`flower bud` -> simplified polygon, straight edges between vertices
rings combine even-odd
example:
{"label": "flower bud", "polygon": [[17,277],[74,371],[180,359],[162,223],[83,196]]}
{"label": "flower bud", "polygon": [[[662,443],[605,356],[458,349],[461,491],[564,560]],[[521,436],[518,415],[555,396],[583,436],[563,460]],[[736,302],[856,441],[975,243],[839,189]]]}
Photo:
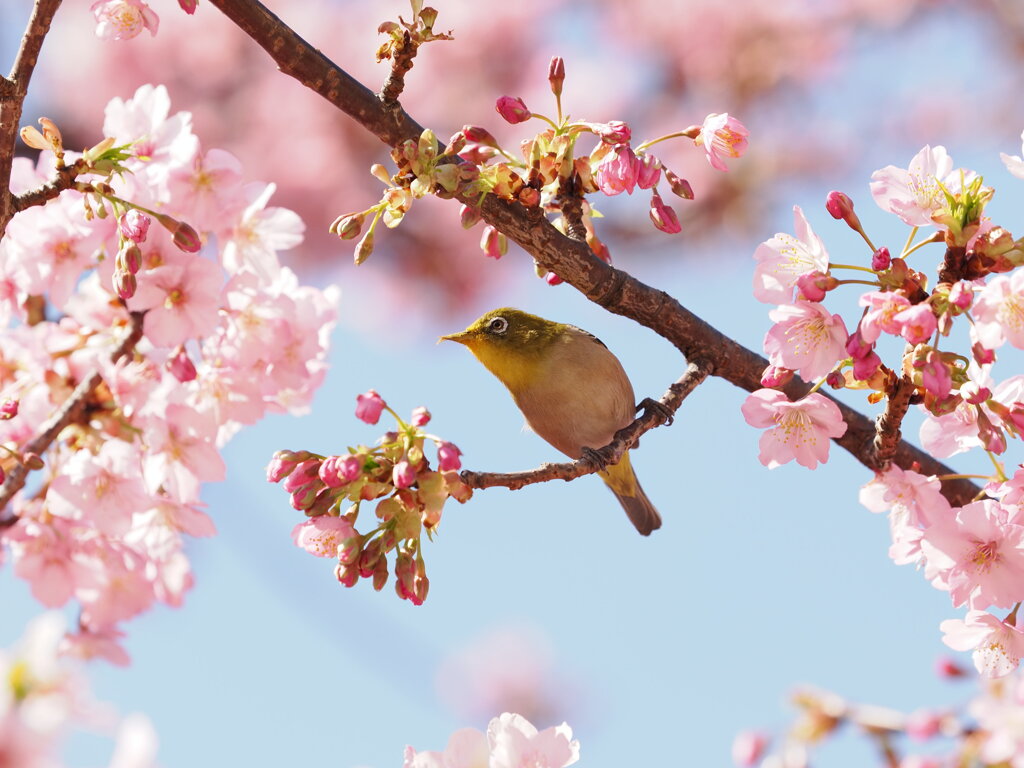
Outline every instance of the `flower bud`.
{"label": "flower bud", "polygon": [[116,258],[118,268],[133,275],[137,274],[141,267],[142,257],[141,249],[135,243],[119,251]]}
{"label": "flower bud", "polygon": [[368,424],[377,424],[381,414],[387,404],[373,388],[364,393],[357,396],[357,407],[355,413],[356,417]]}
{"label": "flower bud", "polygon": [[414,409],[411,418],[411,423],[413,426],[420,427],[424,426],[429,423],[431,416],[430,412],[425,407],[421,406]]}
{"label": "flower bud", "polygon": [[165,363],[168,370],[178,381],[183,383],[195,380],[197,377],[197,369],[187,353],[183,345],[179,345]]}
{"label": "flower bud", "polygon": [[125,212],[119,219],[118,224],[120,233],[124,238],[137,244],[145,241],[151,222],[151,218],[143,212],[133,208]]}
{"label": "flower bud", "polygon": [[271,460],[266,469],[268,482],[276,483],[290,474],[295,469],[297,465],[311,458],[312,454],[307,451],[294,452],[289,450],[279,450],[273,455]]}
{"label": "flower bud", "polygon": [[485,129],[479,126],[465,125],[462,130],[463,134],[469,142],[475,143],[494,148],[498,148],[497,140]]}
{"label": "flower bud", "polygon": [[197,0],[178,0],[179,5],[183,11],[190,15],[194,14],[197,6]]}
{"label": "flower bud", "polygon": [[542,277],[549,286],[555,286],[559,285],[564,282],[558,275],[553,272],[549,271]]}
{"label": "flower bud", "polygon": [[386,559],[382,557],[378,560],[373,572],[372,581],[374,590],[381,591],[387,582],[389,574]]}
{"label": "flower bud", "polygon": [[952,286],[949,292],[949,303],[953,306],[962,311],[969,309],[973,301],[973,287],[968,281],[959,281]]}
{"label": "flower bud", "polygon": [[476,225],[481,220],[481,213],[479,208],[463,204],[460,210],[460,218],[461,226],[467,230]]}
{"label": "flower bud", "polygon": [[337,235],[340,239],[345,240],[353,239],[359,235],[366,218],[365,211],[364,213],[348,214],[336,218],[329,228],[329,232]]}
{"label": "flower bud", "polygon": [[196,253],[202,248],[202,242],[200,236],[191,226],[184,222],[178,222],[178,226],[173,232],[173,242],[176,247],[185,252],[190,253]]}
{"label": "flower bud", "polygon": [[994,363],[996,359],[995,351],[984,347],[979,343],[974,343],[971,348],[974,359],[980,365],[988,365]]}
{"label": "flower bud", "polygon": [[561,95],[565,76],[565,70],[563,58],[559,56],[553,56],[549,64],[548,79],[552,92],[557,97]]}
{"label": "flower bud", "polygon": [[846,381],[844,376],[839,370],[833,370],[826,375],[826,382],[831,389],[841,389],[845,387]]}
{"label": "flower bud", "polygon": [[353,565],[343,565],[339,563],[335,569],[335,577],[344,587],[352,587],[359,581],[359,569]]}
{"label": "flower bud", "polygon": [[535,208],[540,205],[541,197],[539,190],[533,187],[525,186],[518,191],[516,196],[519,202],[524,206],[530,208]]}
{"label": "flower bud", "polygon": [[671,234],[679,233],[681,229],[676,213],[671,207],[665,204],[655,189],[652,196],[651,207],[649,213],[651,220],[656,228],[664,232]]}
{"label": "flower bud", "polygon": [[407,460],[403,459],[393,466],[392,477],[392,482],[398,488],[408,488],[415,482],[417,473],[413,465]]}
{"label": "flower bud", "polygon": [[119,270],[115,270],[112,279],[114,290],[121,300],[127,300],[133,297],[137,289],[137,281],[135,275],[129,272]]}
{"label": "flower bud", "polygon": [[849,196],[842,192],[833,190],[828,193],[826,200],[826,210],[837,220],[844,220],[849,222],[851,218],[855,220],[857,219],[854,209],[854,205],[852,200]]}
{"label": "flower bud", "polygon": [[691,186],[687,180],[679,177],[670,170],[665,169],[665,177],[673,193],[682,198],[688,200],[694,199],[694,194]]}
{"label": "flower bud", "polygon": [[6,398],[0,401],[0,421],[12,419],[18,414],[20,402],[18,398]]}
{"label": "flower bud", "polygon": [[480,246],[485,256],[496,259],[500,259],[507,251],[507,237],[488,224],[485,228],[480,242]]}
{"label": "flower bud", "polygon": [[354,261],[356,265],[362,264],[371,254],[373,250],[374,240],[374,234],[371,228],[363,237],[358,244],[354,257]]}
{"label": "flower bud", "polygon": [[659,179],[661,174],[661,165],[659,160],[655,156],[647,154],[638,155],[640,164],[637,179],[637,186],[642,189],[649,189],[655,186]]}
{"label": "flower bud", "polygon": [[883,271],[889,269],[891,262],[891,256],[888,247],[881,247],[872,254],[871,268],[875,271]]}
{"label": "flower bud", "polygon": [[769,365],[763,373],[760,382],[763,387],[770,388],[775,388],[784,386],[791,381],[794,375],[794,371],[790,369],[774,365]]}
{"label": "flower bud", "polygon": [[965,677],[967,672],[961,667],[951,657],[943,656],[936,660],[934,669],[937,676],[949,679]]}
{"label": "flower bud", "polygon": [[615,120],[604,124],[592,124],[592,128],[604,142],[612,145],[619,144],[625,144],[629,142],[631,138],[631,130],[626,122]]}
{"label": "flower bud", "polygon": [[461,454],[460,448],[449,442],[445,441],[438,444],[437,448],[438,456],[438,467],[440,471],[457,470],[461,468],[461,462],[459,458]]}
{"label": "flower bud", "polygon": [[50,150],[51,148],[49,144],[39,130],[33,126],[25,126],[20,129],[20,138],[28,147],[39,150]]}
{"label": "flower bud", "polygon": [[521,98],[506,96],[502,96],[497,99],[496,106],[496,110],[502,118],[511,124],[515,124],[523,122],[531,118],[532,114]]}

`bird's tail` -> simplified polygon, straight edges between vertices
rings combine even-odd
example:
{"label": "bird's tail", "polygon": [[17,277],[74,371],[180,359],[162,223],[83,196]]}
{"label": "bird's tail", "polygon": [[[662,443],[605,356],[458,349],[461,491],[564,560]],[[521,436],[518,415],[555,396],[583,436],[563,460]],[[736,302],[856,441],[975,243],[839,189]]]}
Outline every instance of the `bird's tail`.
{"label": "bird's tail", "polygon": [[642,489],[631,466],[628,451],[617,464],[608,467],[599,473],[602,478],[615,495],[625,510],[629,518],[641,535],[648,536],[652,531],[661,527],[662,521],[659,514]]}

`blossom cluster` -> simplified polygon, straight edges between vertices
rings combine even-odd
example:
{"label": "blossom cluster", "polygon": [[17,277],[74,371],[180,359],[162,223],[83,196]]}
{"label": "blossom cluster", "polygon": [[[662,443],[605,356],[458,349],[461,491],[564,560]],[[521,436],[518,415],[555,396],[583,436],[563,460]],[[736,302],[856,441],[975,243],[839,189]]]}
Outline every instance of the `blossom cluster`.
{"label": "blossom cluster", "polygon": [[67,739],[73,732],[85,728],[99,732],[116,730],[114,752],[108,768],[156,768],[157,734],[148,718],[138,713],[117,719],[106,705],[93,700],[79,666],[61,656],[67,648],[63,618],[55,611],[38,617],[28,624],[21,640],[12,649],[0,649],[0,755],[5,765],[21,768],[54,768],[64,763],[60,758]]}
{"label": "blossom cluster", "polygon": [[[946,643],[959,650],[973,650],[977,669],[988,676],[1004,675],[1015,669],[1024,650],[1024,634],[1015,627],[1016,611],[1024,596],[1024,470],[1009,478],[999,459],[1010,439],[1024,435],[1024,375],[997,381],[992,376],[998,348],[1007,342],[1024,349],[1018,308],[1024,301],[1024,243],[983,215],[993,192],[974,171],[956,168],[944,148],[925,146],[905,168],[889,166],[873,173],[870,192],[878,205],[913,229],[898,257],[870,241],[848,195],[833,191],[826,200],[827,211],[859,234],[869,248],[869,264],[836,264],[800,209],[795,209],[795,235],[779,234],[760,245],[755,254],[754,296],[778,307],[768,314],[775,323],[763,339],[769,363],[761,381],[765,388],[751,394],[742,409],[750,425],[769,429],[761,438],[761,461],[772,468],[794,459],[811,469],[827,459],[829,438],[840,437],[847,428],[835,403],[816,391],[823,385],[869,391],[869,402],[890,402],[897,396],[919,405],[925,416],[920,435],[924,449],[941,459],[977,447],[989,453],[995,467],[982,499],[954,508],[941,492],[941,478],[921,475],[915,468],[885,467],[861,493],[862,502],[875,512],[889,511],[893,541],[890,554],[897,563],[915,563],[934,586],[949,592],[954,606],[970,609],[965,619],[943,622]],[[860,320],[850,325],[824,307],[826,298],[843,285],[868,285],[859,298]],[[914,253],[933,242],[945,246],[935,281],[909,264]],[[779,390],[797,373],[814,384],[810,394],[793,403]],[[888,336],[903,345],[893,365],[883,363],[880,344]],[[1003,155],[1014,175],[1024,176],[1024,161]],[[992,607],[1011,611],[1002,620],[985,611]],[[836,276],[854,270],[857,280]],[[915,244],[921,227],[928,230]]]}
{"label": "blossom cluster", "polygon": [[[370,172],[388,187],[380,202],[366,210],[338,216],[330,230],[345,240],[362,236],[354,253],[357,265],[372,253],[377,223],[383,221],[387,228],[397,227],[415,200],[428,194],[472,200],[462,206],[461,223],[466,230],[480,222],[481,214],[472,199],[487,193],[553,214],[552,224],[563,233],[576,226],[596,256],[610,262],[610,250],[597,234],[592,220],[600,215],[585,197],[598,192],[610,197],[640,189],[651,191],[649,216],[656,229],[672,234],[682,231],[676,211],[662,199],[658,186],[661,181],[678,197],[691,201],[695,195],[688,181],[667,168],[649,148],[671,138],[687,138],[702,149],[712,168],[727,171],[726,159],[739,158],[746,149],[748,132],[740,121],[726,113],[708,115],[702,124],[632,145],[632,130],[624,121],[592,122],[563,115],[561,98],[565,75],[564,61],[556,55],[549,64],[548,81],[557,106],[555,119],[531,111],[521,98],[503,95],[496,101],[496,111],[507,122],[514,125],[537,118],[546,128],[521,143],[521,160],[500,145],[492,133],[480,125],[466,125],[442,148],[432,130],[423,131],[418,141],[407,140],[390,152],[398,171],[391,176],[383,166],[375,163]],[[486,256],[497,259],[507,252],[507,237],[492,226],[485,225],[479,245]],[[589,154],[577,154],[577,142],[587,133],[596,141]],[[568,200],[577,201],[579,223],[571,224],[565,210]],[[551,284],[561,283],[560,277],[538,267],[538,275]],[[422,9],[431,13],[430,24],[435,20],[436,10]]]}
{"label": "blossom cluster", "polygon": [[[193,581],[182,536],[211,536],[215,526],[201,509],[200,485],[225,478],[220,449],[238,430],[272,411],[303,412],[326,372],[327,343],[334,320],[335,291],[302,286],[276,254],[301,242],[304,224],[292,211],[268,206],[274,185],[245,181],[239,161],[221,149],[202,150],[187,112],[171,114],[167,89],[146,84],[129,99],[114,99],[106,108],[103,142],[79,158],[63,151],[55,126],[22,131],[32,145],[51,144],[36,163],[16,158],[11,186],[17,195],[42,187],[60,168],[83,170],[72,187],[44,205],[27,208],[14,216],[0,245],[0,327],[5,328],[1,356],[0,474],[19,465],[41,471],[9,502],[0,538],[15,574],[29,582],[33,595],[48,608],[77,601],[81,618],[73,640],[81,653],[127,664],[117,625],[159,602],[178,606]],[[27,450],[71,402],[65,424],[40,456]]]}
{"label": "blossom cluster", "polygon": [[461,729],[452,734],[444,751],[415,751],[410,745],[406,749],[402,768],[518,768],[523,765],[536,768],[563,768],[577,762],[579,758],[579,742],[572,738],[572,729],[565,723],[540,731],[525,718],[518,714],[504,713],[489,722],[486,734],[472,728]]}
{"label": "blossom cluster", "polygon": [[[323,456],[307,451],[277,451],[267,468],[267,480],[281,485],[290,494],[292,507],[309,517],[292,530],[295,545],[316,556],[336,559],[335,576],[340,583],[351,588],[362,578],[371,579],[374,589],[380,591],[389,579],[388,556],[394,553],[395,588],[399,597],[421,606],[430,590],[423,553],[422,534],[432,537],[441,519],[443,507],[449,496],[464,504],[473,492],[459,477],[461,452],[455,445],[423,430],[432,417],[425,407],[415,409],[408,422],[401,419],[373,389],[357,397],[356,416],[368,424],[376,424],[385,409],[396,419],[397,429],[382,436],[375,447],[360,445],[340,455]],[[364,527],[365,534],[355,528],[365,502],[374,502],[372,515],[363,515],[371,528]],[[423,448],[428,440],[435,444],[438,468],[433,470]]]}

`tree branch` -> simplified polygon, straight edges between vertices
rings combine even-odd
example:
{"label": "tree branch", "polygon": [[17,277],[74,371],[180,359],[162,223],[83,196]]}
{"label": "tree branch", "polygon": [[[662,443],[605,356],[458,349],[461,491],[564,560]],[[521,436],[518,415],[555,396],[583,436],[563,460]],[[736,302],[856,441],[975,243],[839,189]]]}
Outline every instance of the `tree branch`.
{"label": "tree branch", "polygon": [[[671,342],[689,360],[704,359],[714,374],[747,391],[761,389],[760,377],[768,361],[721,333],[683,307],[676,299],[597,259],[586,244],[561,234],[545,219],[532,216],[524,206],[489,195],[479,204],[483,219],[525,249],[542,266],[609,311],[627,317],[652,330]],[[210,0],[270,54],[281,70],[327,99],[391,147],[419,136],[423,128],[400,108],[391,109],[365,87],[335,65],[255,0]],[[836,442],[871,470],[883,468],[874,449],[875,422],[833,398],[849,428]],[[897,443],[891,460],[904,469],[916,464],[924,474],[953,475],[955,471],[905,441]],[[943,480],[943,492],[953,505],[967,504],[981,490],[967,479]],[[811,386],[796,377],[783,390],[794,401],[807,393]],[[475,206],[478,199],[456,196],[464,203]]]}
{"label": "tree branch", "polygon": [[[703,360],[695,360],[690,363],[682,377],[672,384],[660,400],[641,403],[644,413],[632,423],[615,433],[611,443],[575,461],[555,464],[545,464],[533,470],[508,473],[477,472],[468,470],[461,472],[462,481],[474,489],[479,489],[498,486],[516,490],[531,484],[557,479],[568,481],[583,475],[597,472],[617,463],[625,452],[634,446],[645,432],[670,421],[682,402],[711,373],[711,366]],[[661,407],[651,407],[644,403],[657,402]]]}
{"label": "tree branch", "polygon": [[[42,455],[57,438],[63,429],[80,418],[87,401],[102,379],[98,368],[81,380],[72,393],[41,428],[38,434],[20,449],[21,454],[30,453]],[[9,471],[3,484],[0,488],[0,511],[4,508],[14,495],[24,487],[29,469],[22,463],[18,463]],[[132,312],[129,332],[111,355],[111,361],[116,362],[131,351],[142,336],[144,312]],[[16,515],[9,515],[0,519],[0,529],[13,525],[18,519]]]}
{"label": "tree branch", "polygon": [[5,231],[7,224],[16,211],[14,207],[13,198],[9,191],[15,148],[24,101],[40,50],[54,15],[61,4],[61,0],[36,0],[32,15],[29,21],[13,66],[9,76],[0,83],[0,236]]}

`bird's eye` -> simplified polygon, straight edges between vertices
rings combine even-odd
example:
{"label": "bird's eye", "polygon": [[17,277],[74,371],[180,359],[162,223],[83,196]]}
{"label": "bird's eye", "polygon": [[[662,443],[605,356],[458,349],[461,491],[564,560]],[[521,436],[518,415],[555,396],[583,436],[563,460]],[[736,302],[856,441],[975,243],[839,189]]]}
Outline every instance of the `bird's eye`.
{"label": "bird's eye", "polygon": [[488,329],[495,334],[504,334],[508,327],[508,321],[503,317],[498,316],[492,319],[488,325]]}

